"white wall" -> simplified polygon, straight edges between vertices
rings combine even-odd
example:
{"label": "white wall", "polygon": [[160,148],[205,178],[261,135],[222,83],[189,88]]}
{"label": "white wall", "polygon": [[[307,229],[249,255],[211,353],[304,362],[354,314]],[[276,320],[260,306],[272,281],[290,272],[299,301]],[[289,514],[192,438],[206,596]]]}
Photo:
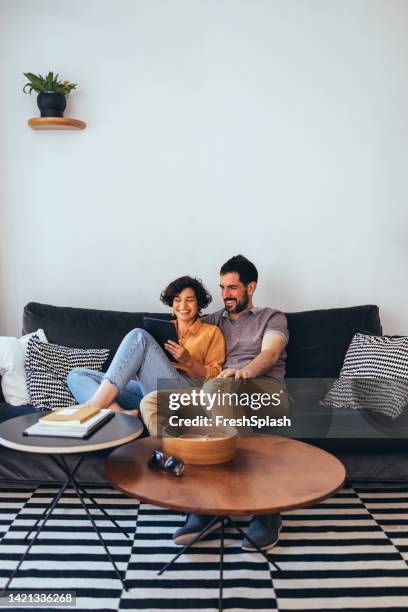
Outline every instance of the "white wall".
{"label": "white wall", "polygon": [[[379,303],[386,332],[408,333],[406,266],[408,206],[407,162],[408,146],[408,2],[402,0],[72,0],[0,0],[1,105],[0,120],[1,200],[0,333],[19,333],[23,305],[31,300],[54,304],[129,310],[161,309],[157,297],[164,285],[178,275],[189,273],[201,276],[216,294],[219,267],[228,257],[241,251],[255,262],[261,272],[256,304],[276,306],[289,311],[370,303]],[[71,95],[66,114],[87,121],[84,132],[35,132],[26,127],[27,118],[38,115],[35,96],[23,96],[24,73],[52,70],[80,84],[77,92]]]}

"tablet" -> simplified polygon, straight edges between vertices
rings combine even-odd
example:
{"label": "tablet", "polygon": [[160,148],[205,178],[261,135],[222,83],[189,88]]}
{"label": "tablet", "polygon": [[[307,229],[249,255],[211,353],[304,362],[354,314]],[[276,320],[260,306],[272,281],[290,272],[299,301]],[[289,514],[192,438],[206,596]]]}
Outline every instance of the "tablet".
{"label": "tablet", "polygon": [[173,321],[147,317],[143,317],[144,329],[152,335],[164,351],[171,361],[176,361],[170,353],[165,350],[164,345],[168,340],[172,340],[178,343],[178,339],[175,325],[174,325]]}

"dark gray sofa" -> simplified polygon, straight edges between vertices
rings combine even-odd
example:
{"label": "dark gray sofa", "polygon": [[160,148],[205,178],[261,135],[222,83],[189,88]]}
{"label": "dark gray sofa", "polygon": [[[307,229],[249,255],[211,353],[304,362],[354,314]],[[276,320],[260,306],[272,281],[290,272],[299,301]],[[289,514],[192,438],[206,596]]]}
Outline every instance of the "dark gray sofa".
{"label": "dark gray sofa", "polygon": [[[394,422],[362,412],[347,410],[333,411],[320,407],[318,403],[340,372],[346,351],[356,330],[374,334],[382,333],[378,307],[373,305],[352,307],[292,313],[287,313],[290,336],[287,363],[287,384],[292,398],[291,415],[293,426],[288,435],[317,445],[337,455],[345,464],[348,478],[355,480],[408,480],[408,447],[406,443],[408,431],[408,419],[405,414]],[[143,317],[150,313],[133,313],[51,306],[32,302],[25,307],[23,317],[23,335],[43,328],[50,342],[66,346],[84,348],[110,348],[110,356],[105,365],[106,369],[125,334],[130,330],[143,325]],[[4,482],[53,482],[61,479],[56,467],[45,455],[23,453],[0,447],[0,480]],[[107,452],[91,454],[83,464],[78,475],[83,482],[106,483],[103,465]],[[10,407],[0,396],[0,421],[37,410],[31,406]],[[154,317],[169,318],[165,313],[154,313]],[[282,436],[282,431],[275,432]]]}

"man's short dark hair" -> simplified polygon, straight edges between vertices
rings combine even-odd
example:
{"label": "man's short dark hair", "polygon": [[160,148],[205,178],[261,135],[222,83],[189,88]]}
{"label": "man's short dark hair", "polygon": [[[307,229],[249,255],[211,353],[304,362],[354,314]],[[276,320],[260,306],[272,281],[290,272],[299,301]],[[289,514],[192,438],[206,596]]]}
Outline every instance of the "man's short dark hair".
{"label": "man's short dark hair", "polygon": [[189,288],[193,289],[197,300],[199,312],[207,307],[212,300],[212,297],[203,284],[200,279],[195,278],[188,276],[184,276],[178,278],[170,283],[163,291],[160,296],[160,300],[166,305],[171,307],[175,297],[181,293],[184,289]]}
{"label": "man's short dark hair", "polygon": [[258,272],[254,264],[242,255],[237,255],[230,258],[227,262],[223,264],[220,271],[220,275],[226,275],[224,274],[235,272],[239,274],[240,281],[246,286],[251,282],[258,282]]}

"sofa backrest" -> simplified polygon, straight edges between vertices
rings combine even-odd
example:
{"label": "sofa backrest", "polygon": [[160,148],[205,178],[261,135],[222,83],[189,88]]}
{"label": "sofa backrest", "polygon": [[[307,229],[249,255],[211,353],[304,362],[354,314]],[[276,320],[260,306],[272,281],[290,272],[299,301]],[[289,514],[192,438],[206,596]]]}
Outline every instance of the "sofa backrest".
{"label": "sofa backrest", "polygon": [[346,352],[354,334],[358,331],[378,335],[382,333],[378,306],[372,305],[365,305],[352,307],[307,311],[296,313],[287,313],[289,333],[289,341],[287,353],[287,377],[294,378],[338,378]]}
{"label": "sofa backrest", "polygon": [[[290,339],[287,354],[287,376],[294,378],[332,378],[338,376],[348,347],[354,332],[358,330],[381,335],[381,326],[378,307],[373,305],[346,308],[308,311],[287,314]],[[143,327],[143,316],[153,316],[165,319],[171,318],[169,313],[135,313],[55,306],[31,302],[24,308],[23,323],[23,335],[43,327],[49,342],[71,347],[86,348],[110,348],[110,356],[104,367],[106,369],[124,336],[134,327]]]}
{"label": "sofa backrest", "polygon": [[23,316],[23,334],[30,333],[40,328],[44,329],[47,338],[50,343],[79,348],[108,348],[110,352],[109,358],[102,369],[106,370],[124,336],[131,330],[138,327],[143,327],[143,316],[153,316],[158,318],[167,319],[172,318],[166,313],[154,313],[141,312],[135,313],[79,308],[51,306],[34,302],[31,302],[25,306]]}

